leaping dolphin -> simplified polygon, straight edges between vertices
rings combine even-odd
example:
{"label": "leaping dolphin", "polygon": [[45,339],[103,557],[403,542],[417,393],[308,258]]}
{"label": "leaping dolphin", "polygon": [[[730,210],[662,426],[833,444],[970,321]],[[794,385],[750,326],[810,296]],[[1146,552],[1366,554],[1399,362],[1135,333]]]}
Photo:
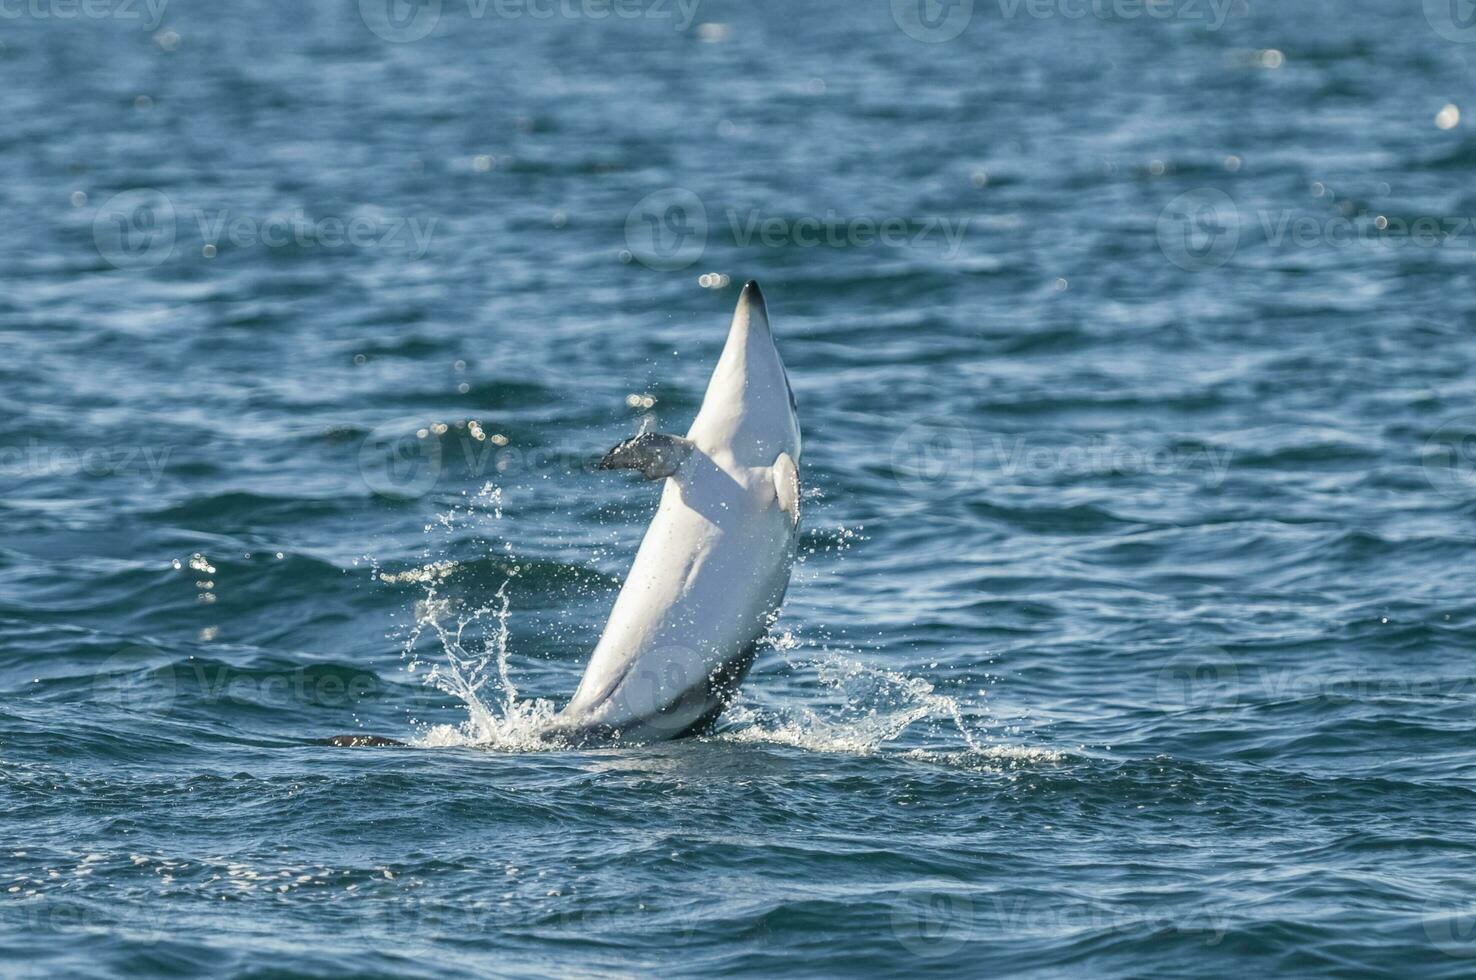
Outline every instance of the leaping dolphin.
{"label": "leaping dolphin", "polygon": [[[749,281],[741,293],[725,345],[696,418],[685,438],[648,432],[616,445],[600,462],[601,469],[637,469],[649,480],[665,480],[662,498],[575,695],[541,734],[560,741],[612,740],[653,741],[700,733],[715,723],[748,672],[786,594],[799,535],[801,435],[794,396],[772,335],[764,299],[757,282]],[[325,741],[343,748],[404,744],[375,736],[343,735]]]}
{"label": "leaping dolphin", "polygon": [[680,737],[706,730],[724,710],[749,670],[786,594],[799,535],[801,435],[793,393],[772,335],[763,294],[752,280],[742,290],[721,357],[709,382],[701,408],[685,438],[649,432],[619,444],[602,459],[601,469],[637,469],[649,480],[665,480],[661,501],[574,697],[553,722],[549,734],[565,737],[599,737],[646,741]]}

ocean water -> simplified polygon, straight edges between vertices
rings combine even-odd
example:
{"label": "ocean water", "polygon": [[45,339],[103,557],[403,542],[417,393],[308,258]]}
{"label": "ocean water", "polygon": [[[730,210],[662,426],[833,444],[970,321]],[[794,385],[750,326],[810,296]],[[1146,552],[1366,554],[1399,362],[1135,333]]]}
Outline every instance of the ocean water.
{"label": "ocean water", "polygon": [[[1476,951],[1476,282],[1475,27],[1445,0],[889,3],[708,0],[351,2],[28,0],[0,7],[0,690],[0,975],[319,976],[1470,976]],[[666,744],[561,751],[530,735],[574,688],[657,500],[654,488],[591,467],[605,449],[643,427],[686,430],[744,280],[762,281],[805,427],[803,552],[773,641],[713,736]],[[337,750],[318,741],[347,731],[406,739],[406,748]]]}

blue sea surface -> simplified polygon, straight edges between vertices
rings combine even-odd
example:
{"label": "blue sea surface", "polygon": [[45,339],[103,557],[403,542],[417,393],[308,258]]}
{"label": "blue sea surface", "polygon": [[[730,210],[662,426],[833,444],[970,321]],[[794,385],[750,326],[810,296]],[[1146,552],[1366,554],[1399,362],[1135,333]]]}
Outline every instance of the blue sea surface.
{"label": "blue sea surface", "polygon": [[[1476,30],[1452,0],[857,0],[394,0],[18,0],[0,9],[0,976],[1470,977],[1476,958]],[[772,641],[713,735],[665,744],[557,749],[532,733],[572,693],[656,505],[656,487],[593,468],[603,451],[642,428],[686,431],[746,279],[761,281],[804,425],[802,553]],[[320,742],[343,732],[396,737],[408,747],[344,750]]]}

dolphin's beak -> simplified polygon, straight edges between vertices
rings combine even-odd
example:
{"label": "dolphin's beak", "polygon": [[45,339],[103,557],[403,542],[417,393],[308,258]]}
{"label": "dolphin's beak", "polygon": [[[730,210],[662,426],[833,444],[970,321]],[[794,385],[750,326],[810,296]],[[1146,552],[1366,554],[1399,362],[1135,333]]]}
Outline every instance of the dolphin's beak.
{"label": "dolphin's beak", "polygon": [[750,280],[744,286],[740,296],[736,311],[736,317],[746,318],[750,323],[762,323],[764,327],[768,328],[768,317],[765,299],[757,280]]}
{"label": "dolphin's beak", "polygon": [[748,281],[741,291],[721,355],[709,381],[700,410],[687,436],[706,453],[729,452],[745,467],[771,466],[779,453],[787,451],[797,459],[797,423],[784,367],[776,346],[763,294],[757,281]]}

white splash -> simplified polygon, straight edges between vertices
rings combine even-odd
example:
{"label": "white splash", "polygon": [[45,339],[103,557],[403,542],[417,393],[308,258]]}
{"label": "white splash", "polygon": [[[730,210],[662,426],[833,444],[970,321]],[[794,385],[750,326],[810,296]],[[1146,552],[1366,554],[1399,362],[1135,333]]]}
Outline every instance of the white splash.
{"label": "white splash", "polygon": [[[941,693],[926,679],[867,665],[853,652],[819,648],[784,632],[771,645],[791,672],[790,692],[777,701],[765,691],[763,675],[752,678],[723,717],[716,740],[784,745],[810,751],[868,755],[888,750],[919,761],[974,768],[1060,761],[1060,752],[990,743],[982,727],[956,698]],[[425,594],[416,604],[414,625],[403,645],[411,673],[420,674],[425,684],[462,702],[468,715],[462,723],[430,725],[413,744],[427,748],[473,746],[503,752],[555,751],[563,747],[539,736],[557,712],[552,700],[521,697],[510,663],[512,589],[517,569],[503,581],[489,604],[469,608],[440,592],[457,568],[455,561],[435,560],[428,546],[421,569],[389,575],[374,570],[381,581],[420,584]],[[489,484],[462,509],[454,508],[426,527],[427,535],[450,534],[460,520],[501,520],[502,492]],[[857,532],[843,527],[835,550],[845,550]],[[431,638],[429,658],[419,647]],[[826,694],[814,696],[816,680]]]}
{"label": "white splash", "polygon": [[802,644],[787,632],[776,639],[774,648],[797,675],[813,674],[832,696],[810,702],[761,703],[758,685],[748,685],[723,718],[734,726],[718,737],[736,741],[776,743],[816,751],[871,755],[926,720],[935,732],[941,724],[952,728],[971,753],[985,751],[980,737],[966,721],[963,706],[954,698],[938,692],[928,680],[867,665],[849,655],[829,650],[807,658],[792,655]]}
{"label": "white splash", "polygon": [[[508,578],[499,586],[493,605],[483,606],[464,615],[453,613],[450,601],[436,597],[434,587],[428,588],[426,600],[419,604],[416,626],[406,650],[411,650],[428,629],[438,639],[445,661],[432,665],[424,680],[427,684],[460,700],[467,708],[468,719],[458,725],[433,725],[417,743],[426,747],[475,745],[502,751],[524,752],[552,748],[537,735],[555,715],[555,705],[544,699],[521,699],[509,669],[510,603]],[[469,627],[481,627],[484,640],[480,654],[469,651],[464,642]],[[495,625],[485,626],[482,622],[489,612]]]}
{"label": "white splash", "polygon": [[[425,593],[415,606],[415,622],[403,647],[412,675],[424,668],[423,683],[461,701],[468,713],[465,722],[430,726],[414,744],[425,747],[478,746],[503,751],[520,752],[551,748],[537,736],[556,711],[548,700],[521,698],[511,675],[509,660],[511,601],[509,589],[516,572],[503,581],[490,603],[468,608],[441,594],[442,585],[458,568],[455,561],[433,560],[428,545],[424,568],[391,577],[379,574],[383,581],[420,583]],[[427,535],[452,533],[460,521],[500,521],[503,515],[502,491],[489,483],[463,508],[453,507],[425,528]],[[439,659],[427,661],[417,648],[427,635],[437,640]],[[467,647],[474,636],[480,639],[478,651]]]}

